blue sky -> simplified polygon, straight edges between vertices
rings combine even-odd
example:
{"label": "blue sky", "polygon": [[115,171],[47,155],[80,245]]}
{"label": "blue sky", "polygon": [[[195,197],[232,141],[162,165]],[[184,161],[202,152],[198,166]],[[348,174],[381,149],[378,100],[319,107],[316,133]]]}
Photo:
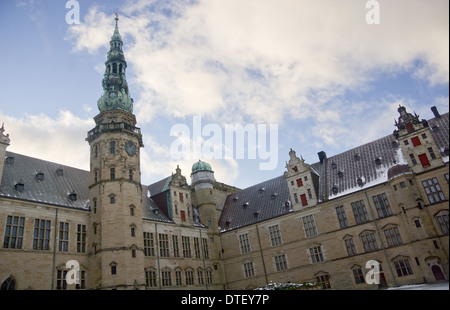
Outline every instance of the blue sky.
{"label": "blue sky", "polygon": [[436,106],[441,113],[448,112],[449,94],[449,20],[447,0],[418,0],[380,1],[380,25],[370,25],[365,22],[367,0],[342,0],[318,1],[283,0],[113,1],[96,1],[78,0],[80,8],[80,25],[66,23],[66,0],[6,0],[0,2],[0,55],[3,63],[0,78],[0,119],[12,139],[8,150],[85,169],[89,169],[89,150],[85,134],[94,126],[93,117],[98,113],[97,102],[102,93],[101,82],[110,38],[114,29],[114,10],[119,12],[119,29],[123,39],[130,93],[135,102],[134,112],[145,139],[141,155],[142,183],[149,184],[171,174],[178,164],[189,181],[190,169],[199,156],[189,154],[181,160],[172,158],[169,147],[177,139],[169,134],[175,124],[185,124],[192,130],[194,116],[201,116],[202,125],[215,124],[224,130],[226,124],[254,125],[278,125],[278,147],[275,151],[279,163],[273,170],[260,170],[261,159],[204,159],[212,165],[217,180],[243,188],[283,174],[290,147],[311,164],[318,161],[317,152],[324,151],[331,156],[392,133],[399,103],[419,114],[421,118],[432,118],[430,106]]}

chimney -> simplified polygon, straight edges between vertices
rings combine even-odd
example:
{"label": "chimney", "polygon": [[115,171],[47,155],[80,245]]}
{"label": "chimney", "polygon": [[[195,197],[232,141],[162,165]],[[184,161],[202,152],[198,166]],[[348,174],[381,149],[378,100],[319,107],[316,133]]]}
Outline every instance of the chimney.
{"label": "chimney", "polygon": [[435,117],[435,118],[439,118],[441,117],[436,107],[437,106],[433,106],[432,108],[431,106],[431,111],[432,111]]}
{"label": "chimney", "polygon": [[325,162],[324,161],[327,157],[325,152],[324,151],[321,151],[319,152],[318,153],[319,158],[320,162],[321,163]]}

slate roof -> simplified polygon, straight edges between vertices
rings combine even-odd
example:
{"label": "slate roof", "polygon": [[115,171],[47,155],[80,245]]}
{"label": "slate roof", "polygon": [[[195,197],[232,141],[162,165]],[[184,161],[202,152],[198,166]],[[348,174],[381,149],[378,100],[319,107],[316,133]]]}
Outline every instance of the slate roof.
{"label": "slate roof", "polygon": [[286,180],[284,176],[280,176],[228,195],[219,222],[219,230],[224,231],[231,230],[273,218],[288,213],[292,211],[291,207],[289,190]]}
{"label": "slate roof", "polygon": [[[318,162],[311,165],[312,170],[319,175],[319,184],[317,188],[319,203],[386,182],[389,176],[400,173],[409,173],[406,160],[395,137],[391,134],[381,138],[328,158],[322,162]],[[285,202],[290,200],[288,186],[284,176],[280,176],[234,193],[227,196],[219,222],[219,226],[222,232],[231,230],[253,224],[283,215],[291,211],[290,207],[285,207]],[[448,150],[449,146],[449,112],[428,121],[432,136],[444,161],[449,162]],[[275,199],[271,199],[271,194],[275,192],[279,195]],[[264,192],[258,191],[261,187],[265,188]],[[253,215],[255,211],[259,211],[258,216]],[[249,203],[245,208],[244,203]]]}
{"label": "slate roof", "polygon": [[142,185],[142,190],[143,212],[143,218],[149,220],[168,223],[175,223],[170,219],[159,209],[157,205],[149,195],[150,192],[149,189],[152,186],[146,186]]}
{"label": "slate roof", "polygon": [[[89,189],[87,185],[89,182],[89,172],[87,171],[19,154],[10,152],[6,152],[6,158],[3,171],[2,179],[0,185],[0,196],[22,200],[31,201],[47,204],[79,209],[89,210]],[[15,185],[21,182],[24,186],[23,191],[16,190]],[[76,200],[71,200],[68,195],[72,193],[76,193]],[[43,181],[37,178],[37,173],[43,173]],[[58,168],[63,170],[59,170],[61,175],[57,173]]]}

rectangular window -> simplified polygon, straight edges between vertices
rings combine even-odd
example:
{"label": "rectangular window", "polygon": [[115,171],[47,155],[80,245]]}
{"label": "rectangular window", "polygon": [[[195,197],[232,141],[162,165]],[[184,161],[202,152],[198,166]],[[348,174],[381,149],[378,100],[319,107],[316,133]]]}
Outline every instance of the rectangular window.
{"label": "rectangular window", "polygon": [[298,203],[299,202],[298,195],[297,193],[294,193],[294,197],[295,203]]}
{"label": "rectangular window", "polygon": [[133,170],[131,169],[129,169],[129,180],[132,181],[133,179]]}
{"label": "rectangular window", "polygon": [[393,215],[392,211],[389,204],[387,197],[385,193],[378,195],[372,197],[376,207],[378,214],[379,218],[382,218]]}
{"label": "rectangular window", "polygon": [[438,224],[441,230],[442,234],[449,234],[449,215],[448,213],[444,213],[446,214],[439,215],[435,217]]}
{"label": "rectangular window", "polygon": [[417,160],[415,158],[414,154],[409,154],[411,161],[413,166],[417,164]]}
{"label": "rectangular window", "polygon": [[67,270],[63,270],[59,269],[58,271],[57,269],[57,278],[56,289],[59,290],[66,290],[67,288],[67,284],[66,280]]}
{"label": "rectangular window", "polygon": [[253,267],[253,262],[248,262],[243,264],[244,269],[244,273],[246,278],[255,276],[254,265]]}
{"label": "rectangular window", "polygon": [[394,265],[396,269],[397,273],[397,274],[399,277],[413,274],[413,272],[410,264],[408,259],[402,259],[404,260],[399,260],[394,262]]}
{"label": "rectangular window", "polygon": [[315,222],[313,214],[308,216],[302,217],[303,224],[306,236],[307,237],[309,237],[317,235],[317,231]]}
{"label": "rectangular window", "polygon": [[345,228],[349,226],[348,222],[344,208],[344,206],[338,206],[340,207],[336,207],[336,211],[338,220],[340,225],[340,228]]}
{"label": "rectangular window", "polygon": [[154,242],[153,233],[145,232],[143,233],[144,237],[144,255],[147,256],[155,256],[154,247]]}
{"label": "rectangular window", "polygon": [[60,222],[59,233],[59,245],[58,250],[61,252],[68,252],[69,232],[69,223],[65,222]]}
{"label": "rectangular window", "polygon": [[416,137],[411,138],[411,141],[414,147],[421,145],[421,143],[419,137],[416,136]]}
{"label": "rectangular window", "polygon": [[[209,259],[209,250],[207,238],[203,238],[202,241],[203,252],[204,258]],[[213,238],[210,239],[213,240]]]}
{"label": "rectangular window", "polygon": [[297,184],[298,188],[299,187],[303,186],[302,179],[300,178],[296,180]]}
{"label": "rectangular window", "polygon": [[172,235],[173,252],[174,256],[174,257],[178,257],[180,256],[179,251],[179,247],[178,236],[176,235]]}
{"label": "rectangular window", "polygon": [[185,271],[186,285],[194,285],[194,274],[193,270],[187,270]]}
{"label": "rectangular window", "polygon": [[171,286],[172,284],[171,275],[171,271],[167,270],[162,270],[161,272],[161,276],[162,286]]}
{"label": "rectangular window", "polygon": [[200,251],[200,244],[199,239],[198,237],[194,237],[194,248],[195,258],[201,258]]}
{"label": "rectangular window", "polygon": [[436,159],[436,156],[432,147],[431,147],[427,148],[427,149],[430,155],[431,159]]}
{"label": "rectangular window", "polygon": [[245,254],[250,252],[250,245],[249,240],[247,232],[246,234],[239,235],[239,241],[241,252],[241,254]]}
{"label": "rectangular window", "polygon": [[369,217],[363,200],[359,200],[361,201],[352,202],[351,204],[355,218],[355,219],[358,225],[359,224],[365,223],[369,221]]}
{"label": "rectangular window", "polygon": [[115,148],[116,146],[115,141],[111,141],[110,144],[110,154],[115,154]]}
{"label": "rectangular window", "polygon": [[159,239],[160,253],[160,257],[168,257],[170,256],[169,251],[169,246],[168,235],[166,234],[159,234]]}
{"label": "rectangular window", "polygon": [[316,277],[316,283],[317,281],[321,285],[323,289],[327,289],[331,288],[330,282],[329,275],[321,275]]}
{"label": "rectangular window", "polygon": [[306,194],[301,194],[300,197],[300,201],[301,199],[302,206],[307,206],[308,204]]}
{"label": "rectangular window", "polygon": [[115,179],[115,168],[110,168],[110,179],[113,180]]}
{"label": "rectangular window", "polygon": [[287,264],[286,257],[283,253],[283,255],[275,256],[274,258],[277,272],[278,271],[287,270]]}
{"label": "rectangular window", "polygon": [[357,254],[353,238],[349,238],[344,240],[345,241],[345,245],[347,252],[348,255],[350,256],[355,255]]}
{"label": "rectangular window", "polygon": [[152,269],[150,270],[146,270],[145,273],[146,281],[146,285],[149,287],[156,287],[157,285],[156,271]]}
{"label": "rectangular window", "polygon": [[204,285],[204,281],[203,270],[197,270],[198,282],[199,285]]}
{"label": "rectangular window", "polygon": [[369,233],[367,233],[361,236],[361,238],[365,251],[365,252],[369,252],[373,251],[378,250],[377,242],[376,240],[375,233],[373,232]]}
{"label": "rectangular window", "polygon": [[324,261],[324,259],[322,251],[321,246],[316,246],[318,247],[313,247],[309,249],[311,260],[312,263],[315,263]]}
{"label": "rectangular window", "polygon": [[418,155],[420,161],[423,168],[426,168],[430,166],[431,165],[426,154],[422,154]]}
{"label": "rectangular window", "polygon": [[51,222],[50,220],[36,219],[35,220],[34,232],[33,243],[33,250],[49,250],[50,248],[50,236]]}
{"label": "rectangular window", "polygon": [[365,278],[364,276],[361,268],[355,268],[353,269],[352,269],[355,281],[355,284],[358,284],[365,283]]}
{"label": "rectangular window", "polygon": [[176,286],[181,286],[182,284],[182,274],[181,270],[175,270],[175,276],[176,282]]}
{"label": "rectangular window", "polygon": [[86,253],[86,225],[78,224],[77,227],[77,252],[80,253]]}
{"label": "rectangular window", "polygon": [[187,258],[191,258],[191,250],[190,241],[190,237],[184,236],[182,236],[182,243],[183,257]]}
{"label": "rectangular window", "polygon": [[272,246],[276,246],[282,244],[281,234],[278,225],[274,225],[269,227],[269,233]]}
{"label": "rectangular window", "polygon": [[399,232],[397,227],[394,227],[386,229],[385,228],[384,233],[389,247],[390,246],[395,246],[400,245],[403,243]]}
{"label": "rectangular window", "polygon": [[4,241],[3,247],[13,249],[22,249],[23,241],[24,228],[25,218],[16,216],[8,216],[6,222],[5,230]]}
{"label": "rectangular window", "polygon": [[184,193],[179,192],[179,198],[180,202],[183,202],[184,201],[183,194]]}
{"label": "rectangular window", "polygon": [[180,213],[182,223],[183,222],[187,221],[186,220],[186,216],[185,211],[181,210]]}
{"label": "rectangular window", "polygon": [[422,184],[424,188],[430,203],[431,204],[437,203],[441,201],[444,201],[445,199],[444,193],[443,193],[438,181],[437,178],[433,178],[428,180],[422,181]]}

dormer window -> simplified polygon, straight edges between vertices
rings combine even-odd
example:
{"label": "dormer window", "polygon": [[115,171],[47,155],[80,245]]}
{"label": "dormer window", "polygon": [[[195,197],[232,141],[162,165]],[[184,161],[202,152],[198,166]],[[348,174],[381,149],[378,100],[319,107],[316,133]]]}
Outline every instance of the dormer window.
{"label": "dormer window", "polygon": [[24,184],[22,180],[20,181],[16,183],[15,183],[14,187],[16,191],[21,192],[25,191],[24,190]]}
{"label": "dormer window", "polygon": [[36,179],[40,181],[44,180],[44,174],[43,172],[39,172],[37,173],[36,174]]}
{"label": "dormer window", "polygon": [[77,199],[77,193],[76,195],[75,191],[72,191],[69,195],[69,199],[72,201],[76,201]]}
{"label": "dormer window", "polygon": [[337,185],[334,185],[331,190],[332,190],[333,195],[336,195],[338,193],[338,189]]}
{"label": "dormer window", "polygon": [[58,168],[56,171],[57,176],[63,176],[63,169],[62,168]]}
{"label": "dormer window", "polygon": [[14,164],[14,157],[10,156],[8,156],[5,158],[6,164],[10,165]]}
{"label": "dormer window", "polygon": [[381,163],[381,158],[376,158],[375,161],[376,166],[377,165],[381,165],[382,161]]}
{"label": "dormer window", "polygon": [[339,178],[343,178],[343,175],[344,177],[343,171],[339,171],[337,174]]}

